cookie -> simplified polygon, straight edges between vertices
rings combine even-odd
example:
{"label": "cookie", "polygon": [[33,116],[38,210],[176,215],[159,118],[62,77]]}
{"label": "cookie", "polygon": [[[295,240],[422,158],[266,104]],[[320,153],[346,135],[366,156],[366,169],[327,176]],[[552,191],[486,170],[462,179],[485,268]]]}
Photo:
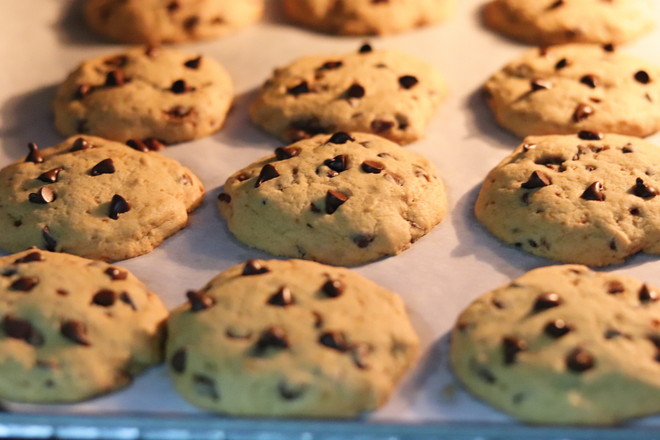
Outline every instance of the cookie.
{"label": "cookie", "polygon": [[147,368],[161,362],[164,339],[164,322],[167,316],[167,310],[157,296],[127,270],[101,262],[68,255],[32,249],[20,253],[0,258],[0,398],[11,401],[41,403],[79,401],[116,390],[130,384],[132,378]]}
{"label": "cookie", "polygon": [[220,37],[258,21],[263,14],[264,0],[91,0],[87,0],[84,9],[85,16],[88,26],[98,33],[112,40],[125,43],[167,44]]}
{"label": "cookie", "polygon": [[610,46],[571,44],[531,50],[517,60],[510,63],[489,79],[485,86],[488,102],[499,124],[520,137],[539,134],[566,134],[586,130],[616,133],[643,137],[652,134],[660,129],[660,68],[640,59],[620,53]]}
{"label": "cookie", "polygon": [[383,35],[403,32],[419,27],[439,22],[451,14],[455,7],[455,0],[355,0],[338,2],[334,0],[285,0],[283,5],[285,11],[292,21],[318,31],[346,35]]}
{"label": "cookie", "polygon": [[212,280],[202,290],[187,292],[188,302],[172,312],[168,325],[167,356],[170,374],[178,391],[190,402],[205,409],[226,414],[245,416],[350,417],[375,409],[385,403],[399,379],[418,357],[419,340],[406,315],[404,304],[397,295],[346,269],[330,267],[307,261],[252,260],[229,269]]}
{"label": "cookie", "polygon": [[507,285],[485,294],[472,303],[459,317],[451,338],[451,364],[458,379],[477,397],[525,422],[546,424],[611,425],[636,417],[660,413],[660,290],[635,279],[613,273],[597,273],[577,264],[542,268],[531,271]]}
{"label": "cookie", "polygon": [[478,197],[475,208],[476,217],[492,233],[500,239],[533,254],[565,262],[599,266],[620,263],[637,252],[660,254],[660,197],[656,197],[660,188],[660,149],[655,145],[637,138],[617,135],[604,135],[592,132],[581,132],[577,135],[561,135],[530,137],[488,174]]}
{"label": "cookie", "polygon": [[356,265],[399,253],[427,233],[444,218],[447,205],[444,187],[433,166],[427,159],[375,135],[339,132],[332,135],[321,135],[276,150],[275,154],[267,156],[230,176],[218,198],[219,209],[230,230],[241,242],[276,255],[308,259],[335,265]]}
{"label": "cookie", "polygon": [[537,1],[521,0],[493,0],[484,6],[484,22],[492,29],[507,36],[527,43],[539,45],[550,45],[566,43],[581,43],[620,44],[628,42],[642,35],[654,27],[652,4],[650,0],[632,0],[614,1],[592,0],[541,0]]}
{"label": "cookie", "polygon": [[276,69],[272,78],[266,81],[250,108],[252,121],[268,132],[287,142],[291,142],[322,133],[332,133],[338,131],[354,131],[375,133],[401,144],[406,144],[421,138],[435,110],[446,95],[446,84],[433,67],[418,59],[396,51],[375,51],[366,43],[355,53],[344,55],[326,55],[306,56],[283,68]]}
{"label": "cookie", "polygon": [[143,142],[129,142],[130,146],[88,136],[71,137],[57,146],[40,151],[35,144],[29,143],[30,151],[26,158],[0,170],[0,232],[0,248],[6,251],[15,252],[34,246],[52,251],[65,252],[99,260],[117,260],[131,258],[149,252],[166,238],[187,225],[189,213],[201,203],[204,190],[200,181],[192,172],[174,160],[148,150]]}
{"label": "cookie", "polygon": [[84,133],[122,142],[132,139],[155,138],[166,144],[187,141],[209,135],[221,128],[234,97],[231,80],[225,70],[215,61],[205,56],[193,55],[166,48],[141,48],[130,49],[122,53],[94,58],[84,62],[59,86],[54,103],[55,123],[57,130],[65,136]]}

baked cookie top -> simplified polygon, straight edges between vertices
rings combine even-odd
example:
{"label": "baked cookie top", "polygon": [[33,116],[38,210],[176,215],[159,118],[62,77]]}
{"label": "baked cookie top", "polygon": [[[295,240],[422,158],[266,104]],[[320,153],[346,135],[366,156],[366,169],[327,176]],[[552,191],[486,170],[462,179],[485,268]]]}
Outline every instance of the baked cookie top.
{"label": "baked cookie top", "polygon": [[[55,147],[40,150],[31,142],[30,152],[24,160],[10,165],[0,170],[0,233],[0,248],[12,252],[23,250],[31,246],[103,260],[119,260],[133,257],[149,252],[166,238],[187,225],[189,213],[201,203],[204,190],[200,181],[192,172],[174,160],[155,152],[139,151],[126,145],[88,136],[71,137]],[[137,149],[145,144],[130,143]]]}
{"label": "baked cookie top", "polygon": [[329,264],[349,266],[368,262],[385,256],[398,254],[428,232],[445,217],[446,197],[443,183],[436,175],[435,168],[428,160],[385,139],[370,134],[337,132],[333,135],[321,135],[276,150],[275,154],[263,158],[229,177],[218,200],[220,212],[227,222],[229,229],[241,242],[277,255],[310,259]]}
{"label": "baked cookie top", "polygon": [[284,8],[288,16],[294,21],[315,30],[337,34],[352,35],[379,35],[403,32],[414,28],[432,24],[447,18],[455,8],[456,0],[387,0],[383,1],[363,0],[340,1],[330,0],[284,0]]}
{"label": "baked cookie top", "polygon": [[68,255],[32,249],[20,253],[0,258],[0,398],[12,401],[41,403],[78,401],[112,391],[127,385],[144,369],[162,361],[163,323],[167,316],[167,310],[156,295],[127,270],[101,262]]}
{"label": "baked cookie top", "polygon": [[451,364],[458,379],[476,396],[526,422],[548,424],[612,425],[628,419],[660,412],[660,290],[635,279],[612,273],[596,273],[576,264],[543,268],[531,271],[507,285],[479,297],[458,318],[451,340]]}
{"label": "baked cookie top", "polygon": [[403,303],[397,295],[346,269],[326,266],[306,261],[252,260],[229,269],[212,280],[202,290],[188,292],[189,301],[172,312],[168,325],[167,357],[171,376],[178,391],[193,404],[212,411],[242,416],[349,417],[375,409],[387,400],[398,380],[417,358],[419,341],[409,322]]}
{"label": "baked cookie top", "polygon": [[591,132],[582,132],[577,135],[563,135],[528,137],[517,149],[489,173],[478,196],[474,213],[491,233],[507,243],[515,245],[530,253],[565,262],[601,266],[623,262],[628,257],[638,252],[660,254],[660,197],[656,197],[660,188],[660,149],[655,145],[638,138],[616,135],[603,135]]}
{"label": "baked cookie top", "polygon": [[660,68],[638,58],[621,53],[609,45],[601,46],[578,44],[570,44],[530,50],[492,76],[485,85],[488,101],[500,125],[521,137],[537,134],[575,133],[581,130],[609,132],[643,137],[655,133],[660,127]]}
{"label": "baked cookie top", "polygon": [[95,31],[112,40],[127,43],[165,44],[220,37],[259,20],[263,14],[264,0],[87,0],[85,4],[85,17],[88,25]]}
{"label": "baked cookie top", "polygon": [[182,142],[206,136],[220,128],[233,99],[233,87],[229,75],[216,61],[204,56],[189,54],[172,49],[135,47],[120,53],[89,59],[76,68],[59,87],[54,104],[56,129],[64,135],[69,136],[78,133],[85,133],[123,142],[132,139],[155,138],[166,143]]}
{"label": "baked cookie top", "polygon": [[304,57],[283,68],[276,69],[272,77],[266,81],[250,108],[250,114],[253,121],[268,132],[288,142],[299,140],[321,133],[331,133],[337,131],[372,132],[401,144],[406,144],[421,138],[434,112],[446,95],[446,84],[434,68],[417,58],[398,52],[381,50],[375,51],[366,43],[355,53],[340,55],[317,55]]}
{"label": "baked cookie top", "polygon": [[582,43],[619,44],[629,42],[650,30],[654,25],[651,0],[531,0],[491,0],[484,8],[484,18],[487,25],[498,32],[521,41],[538,45],[549,45],[567,43]]}

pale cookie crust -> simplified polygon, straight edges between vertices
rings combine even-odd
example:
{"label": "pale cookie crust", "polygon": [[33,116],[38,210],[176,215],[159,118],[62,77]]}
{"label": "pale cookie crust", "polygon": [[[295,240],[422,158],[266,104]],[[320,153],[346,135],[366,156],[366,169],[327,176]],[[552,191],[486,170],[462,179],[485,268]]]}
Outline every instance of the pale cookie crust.
{"label": "pale cookie crust", "polygon": [[656,197],[660,189],[660,147],[640,139],[617,135],[602,135],[591,132],[582,132],[578,135],[563,135],[530,137],[487,175],[476,203],[475,213],[480,222],[498,238],[533,254],[565,262],[599,266],[621,263],[628,257],[638,252],[660,254],[660,197]]}
{"label": "pale cookie crust", "polygon": [[137,151],[129,146],[89,136],[71,137],[57,146],[40,151],[31,143],[31,151],[24,160],[10,165],[0,170],[0,233],[0,248],[11,252],[23,250],[31,246],[103,260],[120,260],[148,253],[165,239],[187,225],[189,213],[201,203],[204,190],[200,181],[192,172],[175,161],[158,153]]}
{"label": "pale cookie crust", "polygon": [[346,269],[325,266],[307,261],[252,261],[228,269],[212,280],[201,290],[188,293],[189,302],[173,311],[168,323],[167,357],[171,376],[178,391],[190,402],[205,409],[226,414],[245,416],[329,417],[351,417],[377,408],[386,402],[400,378],[417,359],[419,348],[418,338],[408,319],[403,302],[397,295]]}
{"label": "pale cookie crust", "polygon": [[125,269],[71,255],[59,254],[34,249],[0,258],[0,398],[18,402],[46,403],[79,401],[116,390],[130,384],[133,378],[146,368],[161,362],[164,339],[164,322],[167,316],[167,310],[156,295]]}
{"label": "pale cookie crust", "polygon": [[456,0],[348,0],[284,0],[284,8],[289,17],[297,23],[318,31],[346,35],[383,35],[404,32],[415,28],[433,24],[445,19],[455,10]]}
{"label": "pale cookie crust", "polygon": [[612,425],[630,419],[660,412],[660,290],[635,279],[612,273],[596,273],[583,266],[569,265],[548,267],[531,271],[507,285],[485,294],[472,303],[459,317],[451,339],[451,364],[457,377],[474,395],[525,422],[547,424]]}
{"label": "pale cookie crust", "polygon": [[83,133],[123,142],[132,139],[155,138],[165,143],[182,142],[206,136],[221,128],[233,99],[233,87],[229,75],[216,61],[204,56],[189,54],[172,49],[136,47],[123,52],[91,59],[84,62],[72,72],[58,89],[54,104],[55,124],[58,131],[66,136]]}
{"label": "pale cookie crust", "polygon": [[337,131],[355,131],[375,133],[401,144],[407,144],[422,137],[433,114],[446,94],[446,84],[434,68],[421,60],[399,52],[389,51],[375,51],[366,43],[356,53],[340,55],[324,55],[306,56],[285,67],[276,69],[272,78],[267,80],[249,110],[253,121],[268,132],[289,143],[321,133],[331,133]]}
{"label": "pale cookie crust", "polygon": [[550,45],[568,43],[581,43],[620,44],[628,42],[642,35],[654,27],[652,0],[493,0],[484,6],[484,19],[487,26],[507,36],[527,43],[539,45]]}
{"label": "pale cookie crust", "polygon": [[489,79],[485,86],[488,102],[499,124],[521,137],[537,134],[566,134],[584,130],[608,132],[644,137],[652,134],[660,129],[660,68],[645,61],[622,53],[609,46],[571,44],[530,50],[520,58],[510,63]]}
{"label": "pale cookie crust", "polygon": [[90,28],[109,39],[125,43],[166,44],[221,37],[258,21],[263,14],[264,0],[88,0],[85,4],[85,18]]}
{"label": "pale cookie crust", "polygon": [[351,266],[398,254],[427,233],[445,217],[447,203],[444,186],[431,163],[426,159],[378,136],[356,133],[338,133],[334,135],[320,135],[277,150],[275,155],[268,156],[235,173],[226,182],[218,201],[220,212],[227,222],[229,229],[241,242],[276,255],[309,259],[329,264]]}

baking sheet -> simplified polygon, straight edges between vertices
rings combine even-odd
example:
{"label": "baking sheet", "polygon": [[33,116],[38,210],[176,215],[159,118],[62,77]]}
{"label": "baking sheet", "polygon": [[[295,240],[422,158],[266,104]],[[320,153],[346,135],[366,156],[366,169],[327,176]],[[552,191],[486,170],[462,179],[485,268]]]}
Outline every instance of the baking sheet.
{"label": "baking sheet", "polygon": [[[454,382],[447,365],[447,335],[459,312],[477,296],[533,268],[554,263],[499,243],[476,222],[471,210],[484,175],[518,144],[519,140],[496,126],[478,90],[490,74],[529,47],[497,36],[482,27],[479,17],[480,0],[461,0],[455,16],[443,24],[392,37],[370,39],[374,47],[399,49],[427,60],[442,72],[450,85],[450,96],[434,118],[425,139],[407,147],[428,157],[436,165],[447,186],[451,209],[445,221],[403,254],[356,268],[357,272],[400,294],[407,304],[414,325],[423,342],[423,357],[385,407],[359,422],[373,424],[412,424],[430,434],[451,428],[467,434],[476,424],[495,424],[484,432],[493,433],[518,426],[511,418],[473,399]],[[258,87],[275,68],[306,54],[339,54],[356,50],[365,38],[332,37],[289,26],[278,10],[279,0],[269,0],[268,16],[259,24],[223,39],[179,46],[182,50],[213,57],[223,63],[234,79],[238,97],[224,129],[208,138],[167,148],[163,153],[187,165],[202,179],[208,191],[203,207],[193,214],[190,225],[150,254],[119,263],[137,275],[172,308],[183,302],[186,290],[199,288],[217,273],[250,258],[272,258],[233,239],[215,210],[215,196],[230,173],[269,153],[282,144],[250,124],[246,110]],[[0,167],[24,157],[28,140],[45,147],[63,140],[53,129],[50,105],[57,84],[83,59],[121,50],[121,46],[106,43],[88,31],[81,22],[79,0],[1,0],[0,13]],[[0,414],[0,437],[11,435],[7,428],[13,421],[19,429],[39,419],[48,430],[53,424],[88,420],[76,416],[123,416],[140,414],[132,423],[147,425],[166,415],[181,420],[180,430],[200,419],[236,424],[240,422],[206,415],[177,396],[163,367],[150,370],[125,391],[75,405],[9,405],[9,414]],[[637,255],[624,265],[611,268],[660,286],[660,258]],[[660,29],[621,50],[660,61]],[[632,438],[634,431],[660,428],[660,417],[651,417],[630,424],[624,438]],[[284,423],[288,430],[305,429],[302,422]],[[353,427],[362,432],[362,424],[332,424]],[[35,415],[62,415],[45,419]],[[660,135],[649,138],[660,144]],[[376,432],[371,424],[365,432]],[[247,423],[257,430],[259,423]]]}

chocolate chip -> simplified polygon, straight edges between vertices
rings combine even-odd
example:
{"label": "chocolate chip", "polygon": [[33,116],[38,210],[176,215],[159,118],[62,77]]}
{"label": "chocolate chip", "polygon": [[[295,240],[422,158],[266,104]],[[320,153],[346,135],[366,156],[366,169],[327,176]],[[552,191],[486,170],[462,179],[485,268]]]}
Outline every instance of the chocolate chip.
{"label": "chocolate chip", "polygon": [[633,147],[631,144],[628,144],[624,146],[621,151],[625,154],[632,153],[634,152]]}
{"label": "chocolate chip", "polygon": [[544,332],[548,335],[554,338],[559,338],[567,334],[572,330],[571,326],[561,319],[557,319],[557,320],[549,322],[544,328]]}
{"label": "chocolate chip", "polygon": [[564,5],[564,0],[557,0],[554,2],[549,6],[548,7],[549,10],[558,8]]}
{"label": "chocolate chip", "polygon": [[345,352],[349,348],[344,335],[340,332],[330,331],[332,332],[326,332],[320,335],[318,342],[322,345],[327,347],[341,352]]}
{"label": "chocolate chip", "polygon": [[534,79],[530,81],[531,90],[533,91],[537,91],[550,89],[553,87],[553,83],[547,80],[539,79]]}
{"label": "chocolate chip", "polygon": [[602,47],[605,52],[614,52],[616,48],[614,44],[610,43],[603,45]]}
{"label": "chocolate chip", "polygon": [[588,352],[580,348],[575,348],[567,355],[566,360],[566,367],[570,370],[575,372],[580,373],[587,371],[595,366],[595,361],[592,355]]}
{"label": "chocolate chip", "polygon": [[112,174],[115,172],[115,168],[114,163],[112,159],[108,158],[98,163],[90,170],[89,174],[92,176],[98,176],[104,174]]}
{"label": "chocolate chip", "polygon": [[344,291],[345,287],[341,281],[337,280],[329,280],[325,283],[324,283],[321,289],[323,293],[326,297],[332,298],[336,298],[342,295]]}
{"label": "chocolate chip", "polygon": [[538,296],[534,304],[533,308],[533,312],[536,313],[542,312],[548,309],[560,306],[562,303],[561,297],[555,293],[550,292],[548,293],[544,293]]}
{"label": "chocolate chip", "polygon": [[109,276],[111,280],[115,281],[120,280],[124,280],[127,278],[128,274],[127,272],[118,268],[114,267],[108,267],[104,272],[105,274]]}
{"label": "chocolate chip", "polygon": [[83,138],[79,137],[74,141],[70,150],[68,151],[73,152],[85,150],[92,148],[92,145],[87,141]]}
{"label": "chocolate chip", "polygon": [[590,140],[594,141],[603,139],[603,137],[602,133],[584,130],[578,132],[578,137],[583,140]]}
{"label": "chocolate chip", "polygon": [[294,400],[300,398],[306,391],[307,387],[303,385],[291,385],[288,381],[284,380],[278,384],[278,392],[281,397],[286,400]]}
{"label": "chocolate chip", "polygon": [[362,170],[366,173],[377,174],[381,173],[385,168],[385,165],[379,162],[367,160],[368,161],[364,161],[361,165]]}
{"label": "chocolate chip", "polygon": [[358,52],[361,53],[369,53],[373,51],[373,50],[372,46],[368,43],[364,43],[359,49]]}
{"label": "chocolate chip", "polygon": [[619,281],[614,280],[616,281],[613,281],[609,282],[608,287],[608,294],[612,294],[613,295],[623,293],[625,290],[625,286]]}
{"label": "chocolate chip", "polygon": [[26,255],[25,256],[14,261],[14,264],[18,264],[34,262],[39,262],[44,261],[44,258],[42,254],[38,252],[31,252]]}
{"label": "chocolate chip", "polygon": [[86,335],[87,330],[86,327],[82,322],[74,320],[67,320],[62,323],[60,327],[60,331],[61,335],[73,342],[74,342],[80,345],[87,346],[92,345]]}
{"label": "chocolate chip", "polygon": [[211,307],[215,304],[215,300],[211,297],[204,293],[191,290],[186,293],[186,296],[190,304],[190,310],[194,312],[198,312],[207,309]]}
{"label": "chocolate chip", "polygon": [[192,32],[197,25],[199,24],[200,20],[201,19],[197,16],[190,16],[184,20],[183,25],[184,29],[188,32]]}
{"label": "chocolate chip", "polygon": [[29,142],[28,145],[29,152],[25,159],[25,162],[40,163],[44,162],[44,160],[40,153],[38,146],[33,142]]}
{"label": "chocolate chip", "polygon": [[356,140],[347,133],[343,132],[338,132],[333,134],[327,142],[327,143],[338,144],[344,144],[350,141],[354,141]]}
{"label": "chocolate chip", "polygon": [[40,204],[47,204],[55,201],[57,197],[55,192],[49,187],[44,186],[40,188],[36,193],[30,193],[28,198],[31,203]]}
{"label": "chocolate chip", "polygon": [[115,304],[116,298],[116,294],[114,291],[107,289],[102,289],[96,293],[92,299],[92,303],[104,307],[109,307]]}
{"label": "chocolate chip", "polygon": [[504,362],[506,365],[510,365],[516,363],[516,359],[519,352],[525,351],[528,347],[528,343],[526,341],[516,337],[505,337],[503,340],[503,350]]}
{"label": "chocolate chip", "polygon": [[293,295],[288,287],[283,286],[275,293],[268,299],[267,304],[275,306],[284,307],[294,304],[295,302]]}
{"label": "chocolate chip", "polygon": [[362,369],[368,369],[369,365],[367,361],[368,356],[372,350],[372,348],[369,344],[365,343],[357,343],[351,345],[350,350],[351,359],[357,368]]}
{"label": "chocolate chip", "polygon": [[640,290],[638,294],[639,299],[642,304],[646,304],[658,301],[660,297],[656,291],[651,290],[645,283]]}
{"label": "chocolate chip", "polygon": [[64,169],[60,167],[58,167],[50,170],[39,175],[37,179],[45,183],[53,183],[57,182],[58,177],[59,173]]}
{"label": "chocolate chip", "polygon": [[255,183],[255,188],[257,188],[263,183],[278,177],[281,176],[274,166],[270,164],[265,164],[262,168],[258,177]]}
{"label": "chocolate chip", "polygon": [[372,121],[371,125],[370,125],[373,132],[376,133],[382,133],[387,131],[391,129],[396,125],[393,121],[389,121],[377,119]]}
{"label": "chocolate chip", "polygon": [[33,346],[41,346],[44,342],[44,337],[29,321],[8,315],[4,317],[2,324],[2,328],[7,337],[21,340]]}
{"label": "chocolate chip", "polygon": [[188,60],[184,63],[184,66],[191,69],[198,69],[201,63],[202,57],[203,56],[198,56],[198,57]]}
{"label": "chocolate chip", "polygon": [[548,186],[552,184],[551,178],[544,173],[539,171],[533,171],[529,178],[526,182],[521,184],[521,188],[528,189],[533,189],[540,188]]}
{"label": "chocolate chip", "polygon": [[328,190],[326,195],[325,204],[325,212],[328,214],[332,214],[342,205],[349,199],[349,196],[341,192],[333,190]]}
{"label": "chocolate chip", "polygon": [[134,311],[137,310],[137,307],[127,292],[123,292],[119,294],[119,299],[124,303],[133,309]]}
{"label": "chocolate chip", "polygon": [[128,139],[130,140],[126,141],[126,145],[138,151],[142,152],[146,152],[150,151],[149,147],[142,141],[138,139]]}
{"label": "chocolate chip", "polygon": [[187,352],[185,348],[181,348],[176,351],[172,356],[170,360],[170,365],[173,371],[177,373],[182,373],[185,371],[187,362]]}
{"label": "chocolate chip", "polygon": [[405,89],[410,89],[415,86],[419,83],[419,80],[415,77],[410,75],[407,75],[399,77],[399,85]]}
{"label": "chocolate chip", "polygon": [[104,85],[107,87],[116,87],[124,85],[126,83],[126,79],[123,70],[113,70],[107,73]]}
{"label": "chocolate chip", "polygon": [[346,92],[346,97],[349,98],[353,98],[358,99],[364,97],[366,92],[363,86],[359,85],[360,84],[355,83],[348,88]]}
{"label": "chocolate chip", "polygon": [[194,88],[186,85],[185,81],[181,79],[180,79],[173,82],[170,88],[170,92],[177,94],[182,94],[187,92],[194,91]]}
{"label": "chocolate chip", "polygon": [[42,236],[44,240],[46,250],[54,252],[55,251],[57,246],[57,242],[56,240],[51,234],[48,226],[44,226],[42,230]]}
{"label": "chocolate chip", "polygon": [[230,203],[232,199],[230,195],[226,193],[222,192],[218,195],[218,200],[221,202],[226,203]]}
{"label": "chocolate chip", "polygon": [[248,260],[245,264],[241,275],[245,276],[258,275],[270,272],[270,270],[261,263],[255,260]]}
{"label": "chocolate chip", "polygon": [[301,149],[297,147],[288,146],[286,147],[280,147],[275,150],[275,156],[278,161],[286,160],[297,156],[301,153]]}
{"label": "chocolate chip", "polygon": [[580,82],[585,85],[591,88],[596,88],[598,83],[598,77],[594,75],[590,74],[581,77]]}
{"label": "chocolate chip", "polygon": [[367,248],[375,239],[375,235],[359,234],[352,237],[352,241],[360,248],[362,249]]}
{"label": "chocolate chip", "polygon": [[285,349],[289,347],[288,339],[285,332],[280,327],[271,327],[262,332],[254,347],[256,355],[262,355],[269,349]]}
{"label": "chocolate chip", "polygon": [[348,155],[339,155],[331,159],[325,160],[324,163],[327,167],[334,171],[338,173],[345,171],[348,167]]}
{"label": "chocolate chip", "polygon": [[16,280],[10,285],[10,289],[12,290],[26,292],[30,291],[39,283],[39,279],[36,277],[21,277]]}
{"label": "chocolate chip", "polygon": [[81,100],[83,99],[90,93],[95,89],[89,84],[80,84],[82,85],[78,85],[74,93],[73,98],[75,100]]}
{"label": "chocolate chip", "polygon": [[112,198],[110,203],[108,216],[112,219],[117,220],[119,215],[120,214],[128,212],[130,209],[130,205],[122,196],[115,194]]}
{"label": "chocolate chip", "polygon": [[327,62],[326,62],[320,67],[316,70],[332,70],[337,69],[343,66],[343,62],[341,61],[329,61]]}
{"label": "chocolate chip", "polygon": [[574,122],[578,123],[579,122],[586,119],[594,113],[594,109],[590,106],[586,104],[581,103],[577,105],[572,117]]}
{"label": "chocolate chip", "polygon": [[565,68],[569,65],[569,61],[565,58],[560,59],[555,65],[555,69],[558,70],[564,69]]}
{"label": "chocolate chip", "polygon": [[592,183],[583,193],[580,197],[585,200],[596,201],[605,201],[605,196],[602,192],[604,188],[602,183],[597,181]]}
{"label": "chocolate chip", "polygon": [[637,178],[634,186],[632,190],[634,195],[643,199],[648,200],[653,198],[657,195],[657,191],[653,188],[644,183],[644,182],[641,178]]}
{"label": "chocolate chip", "polygon": [[167,115],[174,119],[181,119],[185,118],[191,114],[193,109],[191,108],[193,107],[186,107],[179,105],[173,107],[166,111],[165,112]]}
{"label": "chocolate chip", "polygon": [[291,87],[287,89],[287,93],[294,96],[298,96],[302,94],[306,94],[311,92],[308,85],[307,81],[303,81],[298,84],[298,85]]}
{"label": "chocolate chip", "polygon": [[651,82],[651,79],[649,75],[646,71],[641,70],[637,72],[636,72],[634,76],[634,79],[638,82],[643,84],[647,84]]}

